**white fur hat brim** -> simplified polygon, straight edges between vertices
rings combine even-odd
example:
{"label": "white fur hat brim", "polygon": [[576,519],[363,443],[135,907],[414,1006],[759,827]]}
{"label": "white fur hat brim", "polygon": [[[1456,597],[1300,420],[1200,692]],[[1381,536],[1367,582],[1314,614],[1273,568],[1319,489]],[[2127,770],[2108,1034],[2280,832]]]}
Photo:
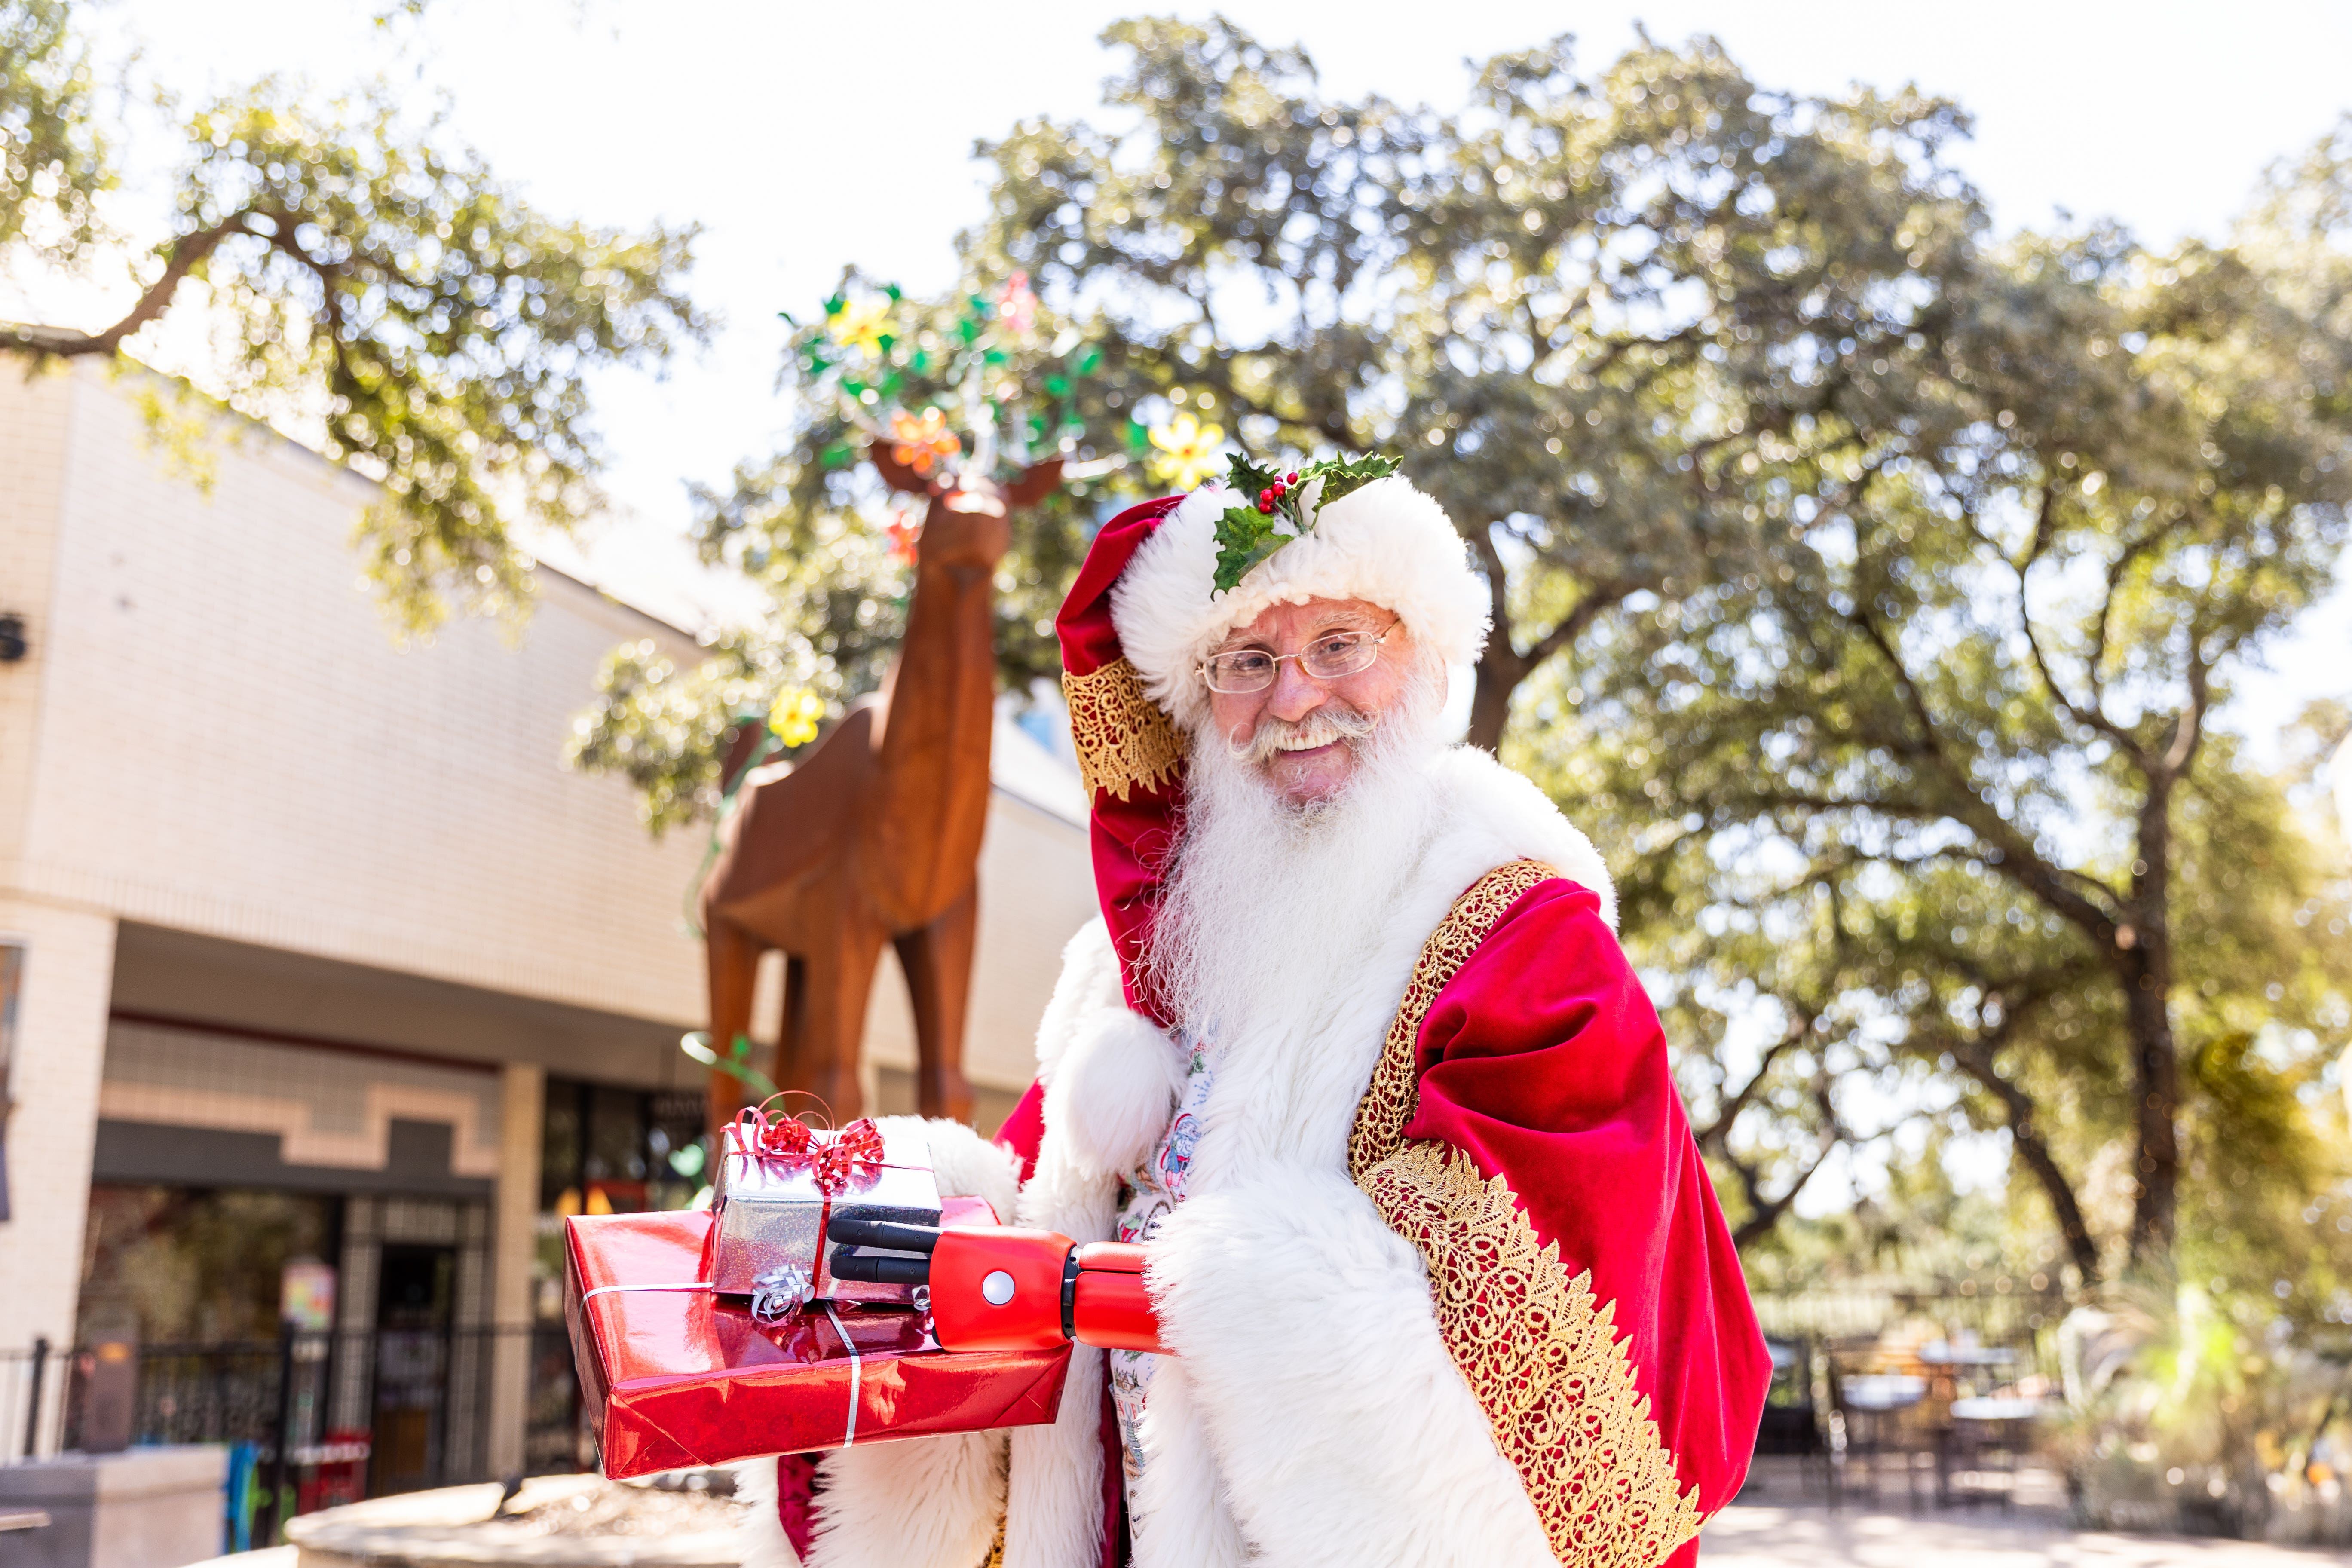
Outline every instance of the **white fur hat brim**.
{"label": "white fur hat brim", "polygon": [[1207,693],[1192,672],[1223,638],[1274,605],[1317,599],[1359,599],[1393,610],[1419,646],[1449,667],[1476,659],[1490,625],[1488,589],[1471,566],[1468,547],[1435,500],[1397,476],[1366,485],[1318,512],[1312,529],[1258,563],[1230,592],[1214,592],[1216,519],[1238,499],[1216,485],[1191,493],[1137,551],[1111,592],[1111,616],[1122,649],[1141,675],[1146,692],[1186,731],[1197,730],[1208,716]]}

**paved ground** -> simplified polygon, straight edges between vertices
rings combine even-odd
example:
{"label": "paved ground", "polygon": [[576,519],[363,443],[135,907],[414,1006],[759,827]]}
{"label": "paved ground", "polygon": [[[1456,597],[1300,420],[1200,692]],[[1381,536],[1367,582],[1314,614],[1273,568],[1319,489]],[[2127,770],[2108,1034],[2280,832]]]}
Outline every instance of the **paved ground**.
{"label": "paved ground", "polygon": [[1748,1491],[1706,1527],[1701,1544],[1701,1568],[2315,1568],[2352,1562],[2342,1550],[2287,1548],[2229,1540],[2074,1530],[2069,1527],[2063,1489],[2055,1475],[2030,1470],[2014,1478],[2013,1506],[2005,1510],[1988,1500],[1972,1508],[1935,1509],[1932,1477],[1919,1474],[1916,1499],[1897,1476],[1880,1476],[1875,1496],[1847,1496],[1834,1511],[1822,1498],[1822,1477],[1802,1474],[1790,1460],[1759,1460]]}
{"label": "paved ground", "polygon": [[2280,1547],[2232,1541],[2070,1531],[2059,1517],[2021,1510],[2005,1518],[1996,1512],[1922,1512],[1847,1507],[1833,1513],[1819,1503],[1784,1506],[1733,1505],[1708,1525],[1701,1541],[1701,1568],[2312,1568],[2347,1561],[2340,1550]]}

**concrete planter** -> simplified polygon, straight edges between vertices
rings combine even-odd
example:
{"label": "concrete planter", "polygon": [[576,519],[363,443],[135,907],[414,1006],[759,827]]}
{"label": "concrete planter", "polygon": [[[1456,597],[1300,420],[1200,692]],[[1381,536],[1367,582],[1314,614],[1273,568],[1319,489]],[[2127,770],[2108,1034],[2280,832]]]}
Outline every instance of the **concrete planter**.
{"label": "concrete planter", "polygon": [[0,1467],[0,1510],[37,1509],[50,1515],[51,1524],[0,1537],[0,1562],[11,1568],[177,1568],[216,1555],[222,1549],[227,1449],[220,1446],[143,1447],[105,1455],[69,1453],[47,1459]]}

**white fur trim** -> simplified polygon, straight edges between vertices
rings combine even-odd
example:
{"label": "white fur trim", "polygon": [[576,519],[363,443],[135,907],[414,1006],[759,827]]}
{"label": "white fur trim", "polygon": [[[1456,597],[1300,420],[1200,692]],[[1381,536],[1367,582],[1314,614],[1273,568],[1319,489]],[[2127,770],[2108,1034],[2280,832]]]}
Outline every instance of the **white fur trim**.
{"label": "white fur trim", "polygon": [[1118,962],[1105,922],[1098,915],[1081,927],[1065,946],[1059,975],[1040,1020],[1035,1045],[1039,1079],[1050,1088],[1058,1071],[1061,1059],[1081,1029],[1095,1016],[1109,1009],[1126,1011]]}
{"label": "white fur trim", "polygon": [[1187,731],[1198,730],[1208,713],[1207,694],[1192,671],[1220,639],[1274,604],[1355,597],[1388,607],[1398,615],[1417,643],[1446,666],[1475,660],[1490,626],[1490,595],[1470,563],[1467,545],[1435,500],[1399,476],[1368,484],[1318,512],[1313,528],[1255,566],[1233,591],[1214,592],[1216,519],[1239,500],[1234,492],[1214,486],[1190,494],[1136,552],[1111,592],[1112,618],[1123,651],[1141,674],[1147,692]]}
{"label": "white fur trim", "polygon": [[[1517,1473],[1494,1447],[1487,1419],[1444,1350],[1419,1255],[1383,1224],[1367,1198],[1340,1173],[1297,1169],[1191,1199],[1160,1224],[1149,1274],[1164,1335],[1183,1367],[1238,1526],[1259,1559],[1294,1568],[1355,1568],[1366,1563],[1471,1568],[1538,1568],[1556,1562]],[[1147,1457],[1146,1487],[1197,1488],[1180,1447]],[[1156,1383],[1148,1422],[1161,1396]]]}
{"label": "white fur trim", "polygon": [[835,1452],[819,1463],[822,1480],[808,1568],[971,1568],[988,1556],[1005,1492],[1005,1435],[1000,1431],[890,1441]]}
{"label": "white fur trim", "polygon": [[1181,1357],[1166,1357],[1156,1367],[1139,1435],[1144,1456],[1144,1483],[1130,1507],[1134,1568],[1240,1568],[1249,1555],[1221,1485],[1197,1399]]}
{"label": "white fur trim", "polygon": [[1478,749],[1458,745],[1442,753],[1432,770],[1452,802],[1444,839],[1448,858],[1464,863],[1484,859],[1484,866],[1460,885],[1463,891],[1484,870],[1517,858],[1534,858],[1550,865],[1563,877],[1598,894],[1602,918],[1614,931],[1618,909],[1613,883],[1603,861],[1586,835],[1571,824],[1537,784]]}
{"label": "white fur trim", "polygon": [[741,1462],[734,1468],[736,1498],[749,1506],[747,1515],[737,1530],[737,1544],[742,1568],[803,1568],[783,1531],[778,1509],[778,1460],[771,1457]]}
{"label": "white fur trim", "polygon": [[1120,1175],[1142,1162],[1166,1131],[1182,1079],[1176,1047],[1152,1021],[1123,1007],[1096,1011],[1078,1026],[1045,1095],[1045,1122],[1066,1131],[1073,1164],[1090,1175]]}
{"label": "white fur trim", "polygon": [[929,1149],[934,1174],[941,1197],[976,1196],[986,1200],[1003,1223],[1010,1223],[1017,1203],[1019,1162],[1011,1151],[986,1139],[966,1124],[950,1120],[899,1116],[878,1119],[877,1124],[887,1132],[894,1129],[919,1133]]}

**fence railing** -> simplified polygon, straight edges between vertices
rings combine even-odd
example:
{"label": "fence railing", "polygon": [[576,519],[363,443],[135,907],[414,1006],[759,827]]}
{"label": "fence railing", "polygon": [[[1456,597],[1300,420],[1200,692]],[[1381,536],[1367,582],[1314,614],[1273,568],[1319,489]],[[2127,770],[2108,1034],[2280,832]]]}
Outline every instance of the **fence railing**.
{"label": "fence railing", "polygon": [[232,1450],[227,1537],[233,1548],[269,1543],[287,1517],[363,1497],[500,1478],[501,1469],[541,1473],[579,1469],[594,1459],[580,1423],[570,1343],[561,1325],[507,1328],[287,1332],[273,1342],[147,1344],[138,1348],[128,1411],[106,1411],[89,1396],[97,1367],[93,1350],[37,1341],[31,1347],[0,1351],[0,1464],[92,1445],[219,1443]]}
{"label": "fence railing", "polygon": [[[1783,1293],[1760,1293],[1753,1298],[1759,1321],[1768,1336],[1822,1343],[1870,1340],[1911,1324],[1932,1324],[1946,1336],[1973,1335],[1984,1343],[2033,1348],[2037,1363],[2046,1363],[2068,1305],[2061,1292],[2017,1290],[1960,1293],[1946,1290],[1918,1290],[1888,1284]],[[2054,1366],[2039,1365],[2039,1371],[2054,1372]]]}

